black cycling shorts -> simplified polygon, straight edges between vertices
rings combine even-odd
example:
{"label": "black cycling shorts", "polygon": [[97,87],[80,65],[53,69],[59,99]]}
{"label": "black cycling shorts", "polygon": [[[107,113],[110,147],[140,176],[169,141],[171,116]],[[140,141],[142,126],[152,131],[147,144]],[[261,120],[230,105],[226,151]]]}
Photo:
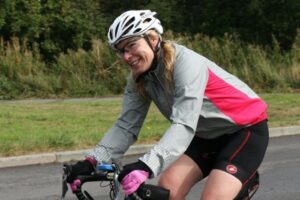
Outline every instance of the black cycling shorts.
{"label": "black cycling shorts", "polygon": [[195,136],[185,153],[188,156],[194,160],[200,168],[204,176],[204,177],[208,176],[212,169],[219,169],[233,175],[237,178],[244,184],[252,177],[254,176],[264,157],[268,143],[269,135],[267,120],[261,122],[250,127],[244,128],[232,134],[224,135],[214,139],[205,139]]}

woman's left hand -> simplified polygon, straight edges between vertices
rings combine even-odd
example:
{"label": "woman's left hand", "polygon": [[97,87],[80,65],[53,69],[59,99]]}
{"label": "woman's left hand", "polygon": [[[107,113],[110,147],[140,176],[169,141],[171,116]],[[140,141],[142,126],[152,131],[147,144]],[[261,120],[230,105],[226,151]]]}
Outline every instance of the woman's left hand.
{"label": "woman's left hand", "polygon": [[143,183],[150,177],[151,173],[151,171],[148,166],[141,161],[137,161],[139,162],[129,164],[124,166],[124,168],[119,175],[118,179],[121,184],[126,196],[127,196],[135,192],[140,186]]}

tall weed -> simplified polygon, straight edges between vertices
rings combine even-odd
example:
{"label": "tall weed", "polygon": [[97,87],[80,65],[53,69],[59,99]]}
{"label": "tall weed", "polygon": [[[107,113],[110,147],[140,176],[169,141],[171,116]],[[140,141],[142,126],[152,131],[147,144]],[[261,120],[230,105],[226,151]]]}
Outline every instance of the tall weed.
{"label": "tall weed", "polygon": [[87,96],[91,95],[95,96],[102,96],[104,95],[120,93],[125,83],[126,76],[128,72],[128,69],[120,64],[120,63],[108,46],[100,40],[94,40],[92,48],[90,51],[85,51],[81,49],[77,51],[69,51],[68,54],[61,54],[57,60],[56,69],[58,69],[62,85],[63,90],[67,93],[72,96]]}
{"label": "tall weed", "polygon": [[212,60],[222,67],[240,78],[258,91],[261,92],[277,92],[288,91],[292,88],[297,87],[297,83],[299,83],[300,79],[294,77],[292,83],[289,73],[299,70],[300,64],[299,60],[295,61],[295,57],[299,56],[296,52],[282,53],[279,49],[275,48],[269,49],[243,43],[235,36],[224,35],[224,38],[211,38],[210,37],[199,34],[194,37],[194,39],[188,42],[188,46],[189,46],[201,54]]}
{"label": "tall weed", "polygon": [[53,93],[51,86],[48,85],[47,80],[47,76],[45,73],[46,68],[44,63],[40,59],[38,52],[36,52],[33,46],[32,50],[28,49],[28,45],[25,40],[21,42],[16,38],[12,38],[11,42],[5,43],[1,38],[0,41],[0,82],[0,99],[15,98],[19,96],[39,96],[43,93]]}
{"label": "tall weed", "polygon": [[[12,38],[11,42],[6,43],[0,38],[0,99],[7,99],[33,97],[54,97],[65,96],[69,97],[102,96],[116,94],[121,94],[125,85],[128,69],[117,57],[107,44],[101,40],[93,40],[91,50],[87,51],[82,49],[74,50],[70,50],[66,53],[60,54],[54,63],[44,63],[36,46],[27,44],[26,40],[20,41],[16,38]],[[191,48],[215,62],[222,67],[240,78],[256,90],[260,92],[289,92],[300,87],[300,30],[292,48],[289,52],[282,52],[274,39],[272,48],[251,45],[243,43],[236,35],[226,35],[222,38],[212,38],[202,34],[197,34],[192,37],[185,35],[174,34],[167,31],[163,37],[172,40]]]}
{"label": "tall weed", "polygon": [[[295,88],[300,88],[300,30],[299,28],[297,36],[293,45],[292,49],[289,53],[286,59],[287,62],[286,63],[282,71],[286,72],[282,75],[287,77],[287,82]],[[284,68],[287,68],[287,70],[284,70]]]}

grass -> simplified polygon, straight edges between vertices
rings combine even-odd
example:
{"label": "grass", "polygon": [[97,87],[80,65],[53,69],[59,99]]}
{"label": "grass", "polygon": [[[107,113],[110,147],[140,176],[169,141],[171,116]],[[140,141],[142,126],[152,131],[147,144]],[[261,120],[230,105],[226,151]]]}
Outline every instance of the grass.
{"label": "grass", "polygon": [[268,111],[269,117],[269,123],[271,127],[289,126],[292,125],[300,125],[300,93],[293,94],[291,93],[285,94],[287,93],[280,93],[276,94],[264,94],[260,96],[268,103],[269,107]]}
{"label": "grass", "polygon": [[[48,101],[4,101],[0,103],[0,157],[10,156],[46,152],[84,149],[94,147],[102,137],[105,131],[109,129],[117,118],[121,110],[121,100],[117,98],[107,98],[103,99],[91,99],[84,101],[64,101],[60,100]],[[262,98],[269,104],[270,127],[300,125],[300,93],[292,94],[261,94]],[[163,132],[166,130],[169,124],[158,111],[155,106],[152,105],[142,130],[138,143],[149,143],[158,140]]]}

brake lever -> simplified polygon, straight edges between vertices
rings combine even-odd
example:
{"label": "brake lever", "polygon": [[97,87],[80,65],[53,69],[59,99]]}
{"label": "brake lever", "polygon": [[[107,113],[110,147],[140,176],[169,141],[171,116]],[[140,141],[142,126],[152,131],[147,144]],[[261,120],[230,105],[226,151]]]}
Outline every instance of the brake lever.
{"label": "brake lever", "polygon": [[129,198],[124,200],[144,200],[142,199],[149,200],[156,200],[158,199],[165,200],[169,199],[170,193],[171,192],[167,189],[163,188],[159,186],[148,184],[142,184],[136,192],[129,196]]}
{"label": "brake lever", "polygon": [[125,198],[125,200],[142,200],[142,198],[140,198],[140,197],[135,191],[134,193]]}
{"label": "brake lever", "polygon": [[68,170],[66,165],[64,165],[63,168],[62,183],[62,191],[61,200],[64,200],[66,194],[68,190],[67,179],[67,178],[69,174],[69,170]]}

